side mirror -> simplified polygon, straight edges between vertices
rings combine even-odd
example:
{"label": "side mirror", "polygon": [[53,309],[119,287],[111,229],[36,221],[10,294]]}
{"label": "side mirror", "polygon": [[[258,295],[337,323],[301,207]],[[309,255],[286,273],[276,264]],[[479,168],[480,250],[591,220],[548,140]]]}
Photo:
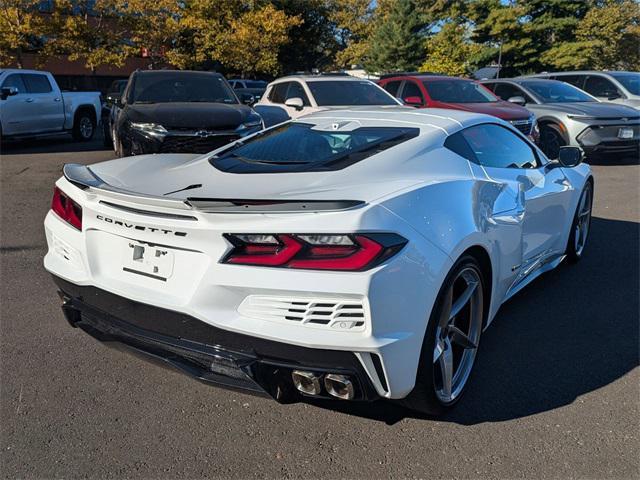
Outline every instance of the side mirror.
{"label": "side mirror", "polygon": [[256,102],[255,101],[255,97],[251,94],[247,93],[244,93],[240,94],[240,102],[246,105],[251,105]]}
{"label": "side mirror", "polygon": [[421,97],[417,96],[408,96],[403,99],[403,101],[406,105],[415,107],[419,107],[423,105],[423,102]]}
{"label": "side mirror", "polygon": [[9,96],[13,96],[18,94],[19,92],[17,88],[12,86],[10,87],[2,87],[0,91],[0,99],[2,100],[6,100]]}
{"label": "side mirror", "polygon": [[508,102],[523,106],[526,104],[526,101],[524,97],[520,96],[513,96],[509,98],[508,97]]}
{"label": "side mirror", "polygon": [[561,166],[569,168],[575,167],[582,163],[583,158],[583,154],[581,149],[577,147],[573,146],[562,146],[559,150],[558,161]]}
{"label": "side mirror", "polygon": [[617,92],[609,92],[607,95],[607,99],[610,100],[615,100],[622,97],[621,96],[620,93],[616,91]]}
{"label": "side mirror", "polygon": [[298,111],[302,110],[304,106],[304,104],[303,100],[299,97],[293,97],[291,98],[290,98],[285,101],[285,105],[294,108]]}

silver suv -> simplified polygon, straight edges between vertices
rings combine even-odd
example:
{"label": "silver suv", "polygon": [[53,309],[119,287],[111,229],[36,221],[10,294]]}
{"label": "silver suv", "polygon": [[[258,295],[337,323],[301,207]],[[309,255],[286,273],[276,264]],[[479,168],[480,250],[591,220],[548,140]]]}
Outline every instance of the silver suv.
{"label": "silver suv", "polygon": [[563,81],[571,84],[583,90],[602,101],[607,101],[625,105],[640,109],[640,73],[627,71],[574,71],[570,72],[549,72],[528,76],[522,78],[543,78]]}
{"label": "silver suv", "polygon": [[506,79],[488,80],[480,82],[501,98],[525,106],[535,114],[540,130],[540,147],[551,160],[557,158],[561,146],[569,145],[581,147],[587,155],[602,153],[637,153],[640,147],[640,111],[627,106],[602,102],[583,91],[565,82],[535,78]]}

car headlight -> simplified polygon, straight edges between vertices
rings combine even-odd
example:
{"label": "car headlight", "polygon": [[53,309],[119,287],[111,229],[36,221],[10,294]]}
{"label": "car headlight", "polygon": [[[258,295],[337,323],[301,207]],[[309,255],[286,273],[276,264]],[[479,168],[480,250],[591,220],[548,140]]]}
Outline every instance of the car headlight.
{"label": "car headlight", "polygon": [[158,124],[152,123],[142,123],[130,122],[130,127],[135,130],[153,136],[160,137],[164,137],[168,132],[163,126]]}
{"label": "car headlight", "polygon": [[262,129],[264,128],[263,120],[262,120],[261,116],[253,112],[245,121],[236,128],[236,132],[242,135],[246,135]]}

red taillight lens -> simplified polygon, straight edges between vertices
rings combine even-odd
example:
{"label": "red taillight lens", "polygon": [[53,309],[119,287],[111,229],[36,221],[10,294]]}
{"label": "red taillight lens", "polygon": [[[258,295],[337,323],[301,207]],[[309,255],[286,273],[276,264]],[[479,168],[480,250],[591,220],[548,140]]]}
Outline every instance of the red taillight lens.
{"label": "red taillight lens", "polygon": [[78,230],[82,230],[82,207],[75,202],[57,187],[55,187],[51,205],[51,209],[62,219]]}
{"label": "red taillight lens", "polygon": [[379,264],[399,251],[406,243],[405,239],[396,234],[376,233],[377,234],[331,235],[254,234],[225,234],[234,247],[228,255],[223,259],[223,263],[305,269],[351,271],[366,270]]}

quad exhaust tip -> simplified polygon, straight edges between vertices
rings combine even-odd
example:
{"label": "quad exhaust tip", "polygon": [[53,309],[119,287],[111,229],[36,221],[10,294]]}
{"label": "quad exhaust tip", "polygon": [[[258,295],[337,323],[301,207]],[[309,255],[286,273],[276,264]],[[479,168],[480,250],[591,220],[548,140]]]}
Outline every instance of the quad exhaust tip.
{"label": "quad exhaust tip", "polygon": [[297,370],[293,370],[291,375],[294,386],[299,391],[307,395],[316,396],[321,394],[322,390],[322,382],[327,393],[331,396],[345,400],[352,400],[355,395],[355,391],[353,383],[347,375],[336,374],[330,373],[323,376],[312,372]]}
{"label": "quad exhaust tip", "polygon": [[308,371],[294,370],[291,375],[293,383],[297,390],[308,395],[319,395],[321,392],[320,376]]}
{"label": "quad exhaust tip", "polygon": [[337,374],[327,374],[324,379],[324,384],[327,391],[332,396],[345,400],[352,400],[354,397],[354,386],[348,376]]}

